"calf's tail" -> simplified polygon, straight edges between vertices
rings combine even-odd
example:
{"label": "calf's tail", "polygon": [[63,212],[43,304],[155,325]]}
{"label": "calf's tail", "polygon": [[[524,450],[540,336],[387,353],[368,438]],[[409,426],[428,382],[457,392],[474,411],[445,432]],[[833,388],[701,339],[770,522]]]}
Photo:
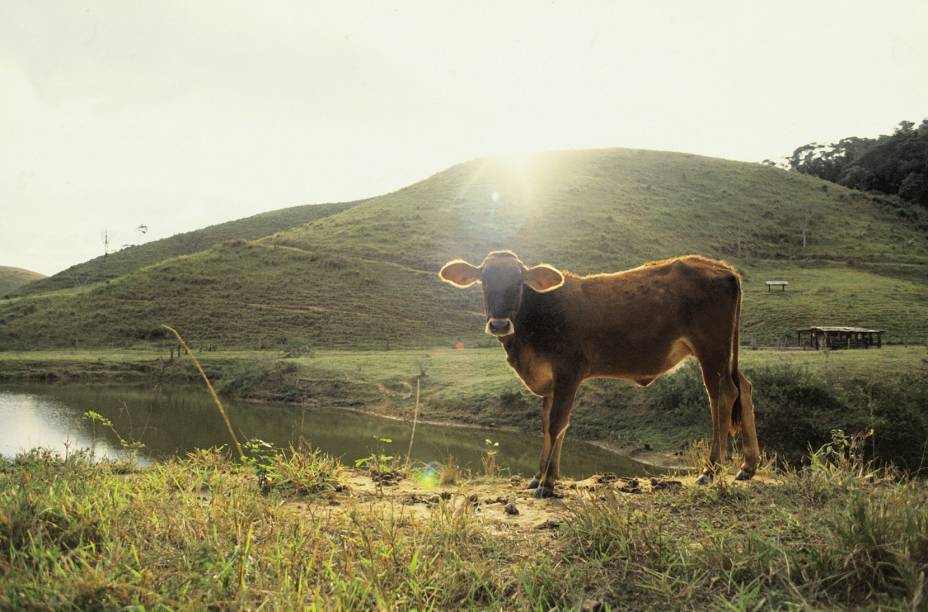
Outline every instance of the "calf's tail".
{"label": "calf's tail", "polygon": [[738,364],[738,358],[740,339],[740,319],[742,299],[743,295],[740,276],[735,272],[736,300],[733,324],[731,347],[732,362],[731,363],[731,373],[734,384],[738,392],[732,408],[731,416],[730,431],[735,434],[741,430],[742,422],[742,412],[740,376]]}

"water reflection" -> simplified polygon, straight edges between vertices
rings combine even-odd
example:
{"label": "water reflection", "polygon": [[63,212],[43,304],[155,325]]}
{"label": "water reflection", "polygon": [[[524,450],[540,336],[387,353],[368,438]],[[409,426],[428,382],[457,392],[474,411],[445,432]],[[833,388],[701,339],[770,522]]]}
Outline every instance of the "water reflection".
{"label": "water reflection", "polygon": [[[178,388],[157,392],[145,389],[88,385],[32,385],[0,388],[0,454],[9,456],[26,449],[39,446],[60,450],[88,447],[96,439],[96,452],[104,456],[117,456],[120,446],[116,435],[82,417],[87,410],[95,411],[110,419],[121,436],[144,442],[143,459],[154,460],[228,442],[223,422],[206,394],[199,388]],[[226,400],[225,405],[241,439],[259,438],[283,447],[302,439],[349,464],[374,452],[406,456],[411,424],[337,409],[307,408]],[[419,425],[412,457],[422,462],[443,462],[451,456],[462,466],[479,471],[489,438],[497,445],[497,462],[511,472],[530,476],[535,471],[541,441],[539,435],[483,429]],[[561,471],[570,477],[584,477],[597,472],[609,471],[624,475],[639,475],[647,472],[643,464],[567,437]]]}

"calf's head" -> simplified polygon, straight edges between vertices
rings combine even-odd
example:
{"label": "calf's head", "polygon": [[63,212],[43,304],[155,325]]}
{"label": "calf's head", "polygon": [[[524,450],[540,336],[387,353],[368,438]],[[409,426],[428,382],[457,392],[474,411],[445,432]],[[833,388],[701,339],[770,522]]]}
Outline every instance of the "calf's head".
{"label": "calf's head", "polygon": [[478,282],[482,283],[487,321],[485,329],[486,333],[498,337],[508,336],[515,332],[514,321],[521,306],[525,287],[540,293],[555,290],[564,283],[564,277],[557,269],[544,264],[527,268],[515,254],[509,251],[495,251],[488,254],[479,267],[462,260],[454,260],[444,265],[438,274],[442,280],[457,287],[468,287]]}

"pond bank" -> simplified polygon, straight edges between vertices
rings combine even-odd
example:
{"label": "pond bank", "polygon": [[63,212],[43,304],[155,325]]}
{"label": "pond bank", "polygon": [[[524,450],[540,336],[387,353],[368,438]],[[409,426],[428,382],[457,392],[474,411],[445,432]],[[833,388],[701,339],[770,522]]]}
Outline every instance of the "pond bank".
{"label": "pond bank", "polygon": [[[415,385],[418,378],[421,388],[421,420],[536,433],[539,429],[539,400],[524,389],[497,348],[457,350],[434,348],[390,351],[316,351],[289,355],[276,351],[216,351],[199,355],[215,386],[228,397],[289,403],[296,406],[348,408],[402,420],[411,419],[415,406]],[[762,445],[790,461],[799,461],[809,448],[829,442],[832,430],[875,431],[875,456],[915,468],[921,464],[922,444],[928,436],[928,417],[921,408],[928,403],[928,351],[923,347],[885,347],[881,350],[804,352],[742,351],[741,366],[754,383],[759,433]],[[692,360],[672,374],[658,380],[646,389],[615,381],[590,381],[581,388],[571,421],[570,437],[590,441],[658,463],[684,458],[692,442],[708,434],[707,404],[698,368]],[[31,380],[136,383],[157,387],[185,383],[201,384],[188,358],[170,360],[155,347],[126,350],[0,352],[0,382]]]}

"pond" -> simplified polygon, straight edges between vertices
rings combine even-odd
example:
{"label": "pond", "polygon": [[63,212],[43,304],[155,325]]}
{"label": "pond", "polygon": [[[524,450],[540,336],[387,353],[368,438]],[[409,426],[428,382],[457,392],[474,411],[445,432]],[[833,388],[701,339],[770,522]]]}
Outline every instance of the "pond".
{"label": "pond", "polygon": [[[145,443],[139,461],[146,463],[200,449],[228,443],[228,433],[212,401],[202,388],[184,387],[158,391],[120,386],[76,385],[0,386],[0,455],[10,457],[28,448],[41,447],[62,451],[93,447],[97,456],[116,457],[120,454],[119,437],[83,415],[92,410],[108,418],[121,437]],[[340,459],[347,465],[374,452],[404,457],[408,449],[411,423],[351,411],[329,408],[307,408],[286,404],[263,404],[225,399],[223,403],[241,440],[259,438],[282,448],[302,441]],[[531,475],[536,471],[542,435],[481,428],[443,426],[418,423],[412,459],[423,462],[445,462],[450,458],[466,469],[479,470],[490,441],[497,453],[497,463],[514,474]],[[595,473],[609,472],[629,476],[661,471],[568,436],[563,449],[562,475],[583,478]]]}

